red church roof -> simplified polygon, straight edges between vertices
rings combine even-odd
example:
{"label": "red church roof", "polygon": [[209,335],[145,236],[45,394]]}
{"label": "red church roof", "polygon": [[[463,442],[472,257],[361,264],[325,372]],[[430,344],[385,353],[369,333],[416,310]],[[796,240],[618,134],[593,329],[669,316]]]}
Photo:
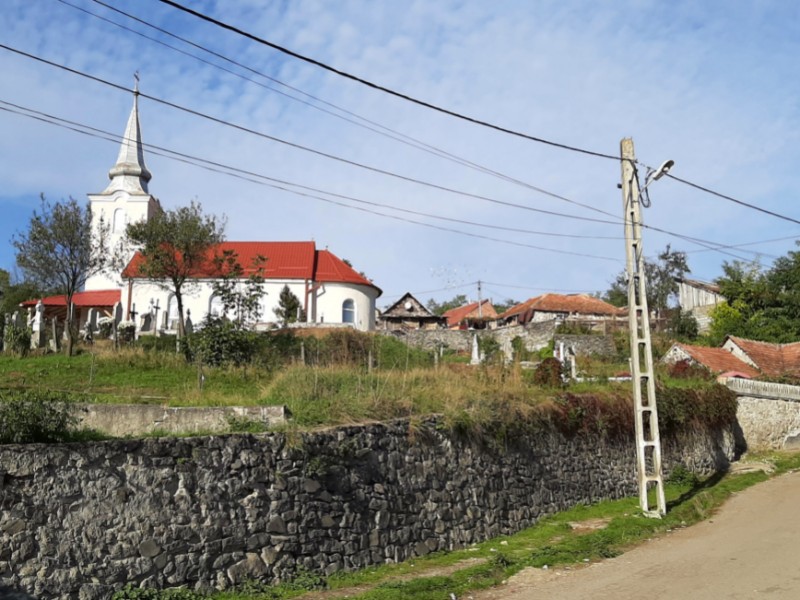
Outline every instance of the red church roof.
{"label": "red church roof", "polygon": [[[317,250],[313,241],[309,242],[223,242],[210,249],[203,264],[198,267],[191,276],[195,278],[213,278],[219,276],[219,270],[214,262],[214,258],[226,252],[232,252],[236,254],[246,276],[255,273],[254,261],[260,256],[266,258],[263,274],[264,278],[281,280],[296,279],[333,283],[349,283],[369,286],[379,290],[373,283],[350,267],[343,261],[327,250]],[[144,276],[139,272],[145,258],[138,251],[122,272],[123,278],[140,278]]]}

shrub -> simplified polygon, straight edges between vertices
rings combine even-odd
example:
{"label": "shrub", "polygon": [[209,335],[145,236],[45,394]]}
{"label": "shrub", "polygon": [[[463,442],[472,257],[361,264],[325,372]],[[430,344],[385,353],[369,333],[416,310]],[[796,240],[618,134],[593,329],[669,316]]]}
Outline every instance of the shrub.
{"label": "shrub", "polygon": [[12,324],[5,327],[4,336],[9,348],[11,352],[19,356],[26,356],[30,352],[32,331],[26,327],[22,327]]}
{"label": "shrub", "polygon": [[186,339],[191,357],[206,365],[219,366],[230,364],[241,366],[251,362],[256,354],[259,343],[259,334],[239,327],[236,323],[220,318],[209,315],[202,323],[202,327]]}
{"label": "shrub", "polygon": [[134,587],[131,583],[127,585],[113,594],[112,600],[205,600],[209,597],[201,592],[197,592],[184,588],[176,588],[160,590],[149,588],[140,588]]}
{"label": "shrub", "polygon": [[681,360],[669,366],[669,376],[676,379],[710,379],[712,374],[705,368],[688,360]]}
{"label": "shrub", "polygon": [[26,390],[24,391],[0,391],[0,443],[41,443],[65,441],[69,439],[71,428],[75,426],[78,420],[75,411],[75,406],[65,394],[38,390]]}
{"label": "shrub", "polygon": [[117,332],[118,340],[123,343],[130,343],[134,341],[135,337],[135,324],[131,321],[121,321],[117,326]]}
{"label": "shrub", "polygon": [[113,319],[110,317],[102,317],[97,321],[98,329],[98,339],[107,339],[111,338],[113,331]]}
{"label": "shrub", "polygon": [[559,387],[563,385],[562,374],[562,363],[557,359],[551,357],[543,360],[536,368],[534,372],[533,380],[535,384],[546,387]]}

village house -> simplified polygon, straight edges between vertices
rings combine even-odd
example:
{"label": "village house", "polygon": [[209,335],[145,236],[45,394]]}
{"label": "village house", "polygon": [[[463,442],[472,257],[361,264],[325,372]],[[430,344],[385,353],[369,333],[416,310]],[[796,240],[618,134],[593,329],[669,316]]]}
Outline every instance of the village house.
{"label": "village house", "polygon": [[[271,327],[278,321],[275,315],[281,289],[286,285],[301,302],[307,325],[344,326],[366,331],[375,329],[376,300],[382,292],[377,286],[330,251],[318,249],[313,241],[264,241],[244,242],[230,241],[211,248],[204,266],[195,272],[184,296],[185,315],[196,325],[208,314],[220,314],[220,300],[214,296],[213,282],[218,270],[213,266],[213,258],[229,250],[236,254],[247,278],[252,272],[253,258],[266,258],[262,275],[264,279],[259,328]],[[85,290],[75,295],[76,319],[80,327],[96,329],[98,318],[105,316],[118,321],[134,321],[137,334],[172,334],[177,332],[178,312],[177,303],[166,282],[150,281],[141,274],[142,254],[134,252],[122,273],[110,271],[92,276],[86,283]],[[116,162],[108,174],[110,182],[102,192],[88,195],[94,227],[97,228],[101,219],[110,227],[110,247],[116,247],[123,238],[127,224],[149,219],[162,209],[159,200],[149,193],[151,174],[145,165],[138,110],[138,91],[134,91],[134,101]],[[25,302],[31,313],[44,314],[45,319],[62,318],[67,309],[63,295]]]}
{"label": "village house", "polygon": [[449,310],[443,313],[442,317],[446,320],[446,326],[450,329],[481,329],[492,328],[495,326],[498,315],[490,300],[486,299]]}
{"label": "village house", "polygon": [[721,295],[719,286],[714,284],[686,278],[676,278],[675,280],[678,285],[678,299],[680,310],[691,314],[697,322],[699,333],[707,332],[711,323],[711,311],[719,304],[726,299]]}
{"label": "village house", "polygon": [[378,319],[378,328],[389,331],[418,329],[425,330],[438,329],[446,324],[446,318],[434,314],[410,293],[406,293],[402,297],[383,312]]}
{"label": "village house", "polygon": [[565,295],[548,293],[530,299],[514,306],[503,313],[499,318],[503,325],[524,325],[528,323],[555,320],[563,322],[577,322],[594,329],[604,330],[607,323],[624,322],[627,318],[625,310],[616,307],[600,299],[584,294],[577,294]]}
{"label": "village house", "polygon": [[778,344],[745,339],[729,335],[720,348],[713,348],[675,343],[661,360],[669,365],[684,360],[704,367],[713,373],[749,378],[768,377],[800,377],[800,342],[785,344]]}

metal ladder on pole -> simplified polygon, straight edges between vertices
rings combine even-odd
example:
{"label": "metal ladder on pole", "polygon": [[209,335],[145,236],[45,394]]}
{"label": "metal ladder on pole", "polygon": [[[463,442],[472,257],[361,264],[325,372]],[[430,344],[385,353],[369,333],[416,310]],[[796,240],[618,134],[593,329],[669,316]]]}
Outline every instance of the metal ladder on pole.
{"label": "metal ladder on pole", "polygon": [[[632,138],[626,138],[621,141],[622,186],[625,222],[625,229],[628,282],[628,298],[632,380],[633,386],[637,466],[640,506],[646,516],[660,518],[666,511],[662,473],[661,451],[652,356],[649,315],[646,291],[646,281],[641,233],[641,218],[638,176],[635,167],[635,158]],[[651,492],[654,493],[655,504],[651,504]]]}

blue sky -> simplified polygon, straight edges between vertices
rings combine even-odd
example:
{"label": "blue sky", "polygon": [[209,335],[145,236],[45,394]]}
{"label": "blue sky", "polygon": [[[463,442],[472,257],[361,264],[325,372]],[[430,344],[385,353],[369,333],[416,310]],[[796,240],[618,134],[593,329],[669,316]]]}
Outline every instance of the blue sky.
{"label": "blue sky", "polygon": [[[633,137],[640,162],[655,167],[668,157],[675,161],[673,175],[796,219],[800,150],[800,4],[778,1],[647,2],[510,1],[501,3],[456,0],[392,2],[237,1],[191,2],[185,4],[264,38],[409,95],[530,135],[617,156],[621,137]],[[110,4],[330,104],[311,99],[209,55],[203,58],[261,82],[257,85],[79,11],[84,9],[197,55],[202,52],[86,0],[8,0],[0,17],[1,43],[129,88],[138,70],[143,93],[315,150],[433,184],[536,209],[609,219],[585,206],[622,216],[618,162],[566,151],[477,127],[371,90],[194,19],[155,0],[107,0]],[[481,279],[486,297],[523,299],[546,291],[604,291],[624,265],[623,226],[554,216],[450,193],[351,166],[232,129],[142,98],[140,108],[144,142],[264,175],[391,207],[376,207],[328,196],[329,200],[468,233],[473,237],[384,217],[226,176],[147,153],[151,191],[169,209],[197,199],[207,211],[228,216],[227,238],[234,240],[314,240],[368,274],[385,291],[380,307],[410,290],[424,300],[464,293],[474,298]],[[117,145],[0,110],[0,268],[14,268],[10,235],[24,228],[42,193],[52,200],[102,191],[116,156]],[[759,256],[764,265],[793,248],[799,226],[705,194],[667,178],[651,186],[652,207],[645,211],[645,223],[686,236],[729,245],[790,238],[731,251],[742,257]],[[0,100],[121,135],[131,106],[132,95],[0,49]],[[647,230],[644,251],[652,256],[667,245],[687,252],[694,277],[709,280],[719,275],[721,262],[732,257],[668,235]],[[309,103],[353,120],[363,118],[528,185],[522,185],[441,158],[314,108]],[[495,227],[489,228],[398,212],[397,208]],[[296,101],[265,87],[271,86],[302,99]],[[531,189],[536,187],[574,202],[567,202]]]}

